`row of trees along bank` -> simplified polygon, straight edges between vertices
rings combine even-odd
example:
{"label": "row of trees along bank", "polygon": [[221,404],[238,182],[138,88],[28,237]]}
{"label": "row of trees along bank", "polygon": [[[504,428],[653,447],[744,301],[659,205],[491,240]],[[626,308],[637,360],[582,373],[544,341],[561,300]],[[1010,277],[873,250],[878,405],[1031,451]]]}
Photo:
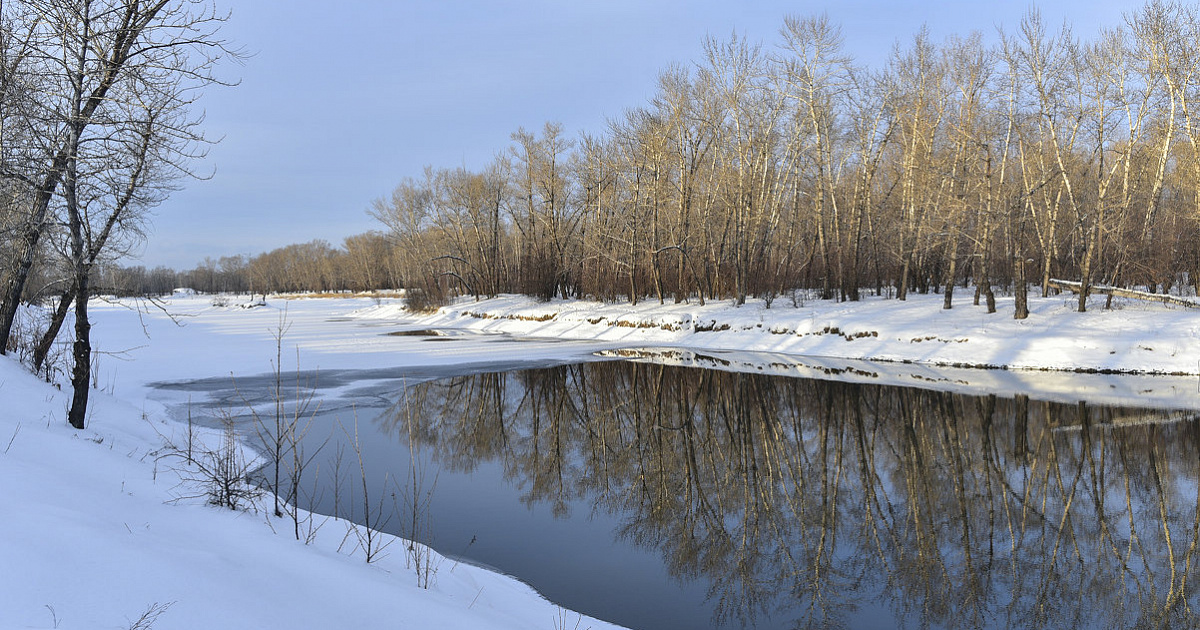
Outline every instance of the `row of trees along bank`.
{"label": "row of trees along bank", "polygon": [[1089,40],[1077,37],[1068,27],[1050,28],[1034,9],[1014,28],[934,42],[924,30],[897,46],[882,69],[857,66],[844,49],[839,28],[824,17],[785,18],[778,41],[767,47],[737,37],[706,40],[697,63],[664,69],[652,100],[611,120],[605,133],[569,137],[558,124],[514,132],[511,145],[480,170],[430,167],[373,204],[372,213],[388,230],[351,237],[339,248],[318,240],[257,255],[208,261],[190,271],[109,268],[107,287],[124,292],[163,292],[176,285],[215,291],[317,291],[407,287],[417,306],[437,306],[457,295],[489,296],[504,292],[610,300],[765,299],[802,288],[831,299],[856,300],[865,293],[941,292],[949,309],[956,285],[975,286],[974,300],[994,312],[994,289],[1014,292],[1017,318],[1024,317],[1027,286],[1050,292],[1052,278],[1074,279],[1084,285],[1135,286],[1192,292],[1200,277],[1200,17],[1196,6],[1153,1]]}
{"label": "row of trees along bank", "polygon": [[513,133],[511,146],[481,170],[429,168],[420,178],[406,180],[373,207],[399,248],[403,282],[436,305],[459,293],[487,296],[502,292],[630,300],[771,298],[796,287],[816,289],[826,298],[857,300],[861,292],[893,287],[899,300],[912,291],[943,290],[949,308],[956,283],[973,283],[992,309],[994,286],[1012,287],[1022,316],[1027,283],[1048,291],[1052,276],[1096,283],[1169,288],[1180,281],[1200,282],[1200,47],[1200,19],[1195,6],[1155,1],[1127,15],[1125,22],[1086,40],[1046,24],[1032,9],[1015,29],[933,41],[924,30],[898,46],[883,68],[856,66],[844,48],[839,28],[824,17],[787,18],[774,45],[758,46],[742,38],[707,39],[698,63],[666,68],[651,101],[611,121],[605,133],[569,138],[557,124]]}

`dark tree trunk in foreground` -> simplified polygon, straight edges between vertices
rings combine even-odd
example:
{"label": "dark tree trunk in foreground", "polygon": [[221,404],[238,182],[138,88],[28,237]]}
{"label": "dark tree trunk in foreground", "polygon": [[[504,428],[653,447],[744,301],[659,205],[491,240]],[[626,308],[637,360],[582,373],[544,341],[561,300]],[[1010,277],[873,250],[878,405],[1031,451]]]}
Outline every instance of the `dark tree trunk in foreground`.
{"label": "dark tree trunk in foreground", "polygon": [[73,345],[73,355],[74,365],[71,379],[73,391],[72,403],[68,415],[68,420],[72,427],[79,429],[85,428],[85,418],[90,389],[91,363],[90,324],[87,313],[87,293],[89,289],[87,283],[87,274],[80,274],[81,284],[78,288],[75,301],[75,332],[76,338]]}

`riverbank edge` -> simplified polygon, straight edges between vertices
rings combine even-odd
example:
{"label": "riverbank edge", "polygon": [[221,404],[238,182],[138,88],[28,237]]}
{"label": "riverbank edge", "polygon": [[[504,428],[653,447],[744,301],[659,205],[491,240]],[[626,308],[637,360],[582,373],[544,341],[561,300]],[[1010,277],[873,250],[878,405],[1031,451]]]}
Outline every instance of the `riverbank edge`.
{"label": "riverbank edge", "polygon": [[728,302],[661,304],[652,300],[635,305],[571,300],[539,301],[525,296],[505,295],[479,300],[464,297],[432,313],[412,313],[398,300],[354,311],[351,317],[388,321],[402,330],[439,329],[529,337],[612,342],[627,346],[648,345],[707,350],[747,351],[953,368],[1115,374],[1189,376],[1200,374],[1200,311],[1178,306],[1119,299],[1107,310],[1103,299],[1093,299],[1086,313],[1076,313],[1077,300],[1072,295],[1030,299],[1030,317],[1024,320],[1012,319],[1012,298],[999,298],[995,314],[964,299],[951,310],[943,310],[941,295],[915,295],[904,301],[874,297],[855,302],[813,300],[793,305],[777,299],[771,306],[760,300],[738,306]]}

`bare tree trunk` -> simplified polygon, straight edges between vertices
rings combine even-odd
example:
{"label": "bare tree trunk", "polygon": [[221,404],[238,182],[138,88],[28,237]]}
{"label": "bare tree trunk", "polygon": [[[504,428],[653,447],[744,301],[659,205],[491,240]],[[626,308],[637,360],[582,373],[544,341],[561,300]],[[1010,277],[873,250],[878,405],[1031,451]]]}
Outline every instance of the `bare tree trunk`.
{"label": "bare tree trunk", "polygon": [[1081,272],[1081,289],[1078,296],[1077,311],[1081,313],[1086,312],[1086,304],[1091,285],[1091,269],[1099,234],[1099,228],[1098,223],[1091,229],[1086,231],[1085,242],[1085,252]]}
{"label": "bare tree trunk", "polygon": [[1014,319],[1021,320],[1026,319],[1029,315],[1027,301],[1028,289],[1024,256],[1021,252],[1018,252],[1015,258],[1014,265],[1014,303],[1015,307],[1014,314]]}
{"label": "bare tree trunk", "polygon": [[952,304],[954,288],[954,281],[957,270],[958,248],[956,242],[952,242],[949,246],[951,251],[950,258],[944,282],[944,293],[943,310],[949,310],[952,308]]}
{"label": "bare tree trunk", "polygon": [[653,252],[651,260],[656,292],[659,304],[664,304],[664,292],[660,258],[662,251],[660,243],[660,212],[658,176],[657,169],[655,173],[654,202],[652,224],[652,242]]}
{"label": "bare tree trunk", "polygon": [[909,288],[909,281],[910,269],[912,257],[911,253],[906,251],[904,255],[903,263],[897,297],[900,301],[905,301]]}
{"label": "bare tree trunk", "polygon": [[[73,346],[73,364],[71,381],[73,391],[72,402],[68,414],[68,421],[73,428],[85,429],[85,417],[89,394],[91,357],[90,328],[87,312],[89,284],[82,223],[77,195],[77,160],[72,150],[72,159],[68,160],[64,185],[65,200],[69,217],[71,256],[75,289],[75,340]],[[70,144],[76,148],[79,144],[81,126],[77,125],[73,130]]]}
{"label": "bare tree trunk", "polygon": [[68,415],[68,420],[72,427],[79,429],[85,428],[85,418],[90,389],[91,365],[90,323],[87,312],[88,296],[88,274],[82,271],[79,275],[79,285],[75,300],[75,340],[73,346],[73,356],[74,364],[71,378],[73,393],[71,406]]}
{"label": "bare tree trunk", "polygon": [[40,373],[50,349],[57,338],[77,291],[74,281],[68,287],[62,294],[48,326],[46,330],[34,351],[32,359],[34,373]]}
{"label": "bare tree trunk", "polygon": [[47,224],[47,214],[50,201],[61,180],[62,172],[66,164],[66,152],[62,151],[56,158],[48,176],[35,196],[32,210],[18,244],[15,263],[4,285],[3,300],[0,304],[0,355],[7,352],[16,315],[38,248],[38,244]]}

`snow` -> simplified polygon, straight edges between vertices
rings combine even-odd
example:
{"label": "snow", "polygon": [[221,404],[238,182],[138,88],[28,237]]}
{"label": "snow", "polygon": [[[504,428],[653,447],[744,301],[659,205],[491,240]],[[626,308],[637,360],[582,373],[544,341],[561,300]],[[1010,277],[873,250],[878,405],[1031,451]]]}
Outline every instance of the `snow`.
{"label": "snow", "polygon": [[[142,398],[152,378],[222,374],[231,368],[266,371],[275,351],[267,324],[277,321],[279,312],[214,309],[204,299],[185,296],[169,301],[172,312],[189,316],[179,328],[160,312],[146,311],[141,318],[119,305],[96,303],[97,340],[106,349],[122,353],[99,357],[101,386],[119,395],[94,391],[88,429],[76,432],[64,422],[70,394],[38,380],[10,358],[0,358],[0,475],[8,508],[0,526],[0,628],[129,628],[146,612],[159,611],[155,628],[491,628],[614,627],[558,608],[515,579],[466,564],[433,559],[438,571],[429,590],[419,588],[400,541],[386,549],[384,557],[368,566],[343,521],[327,520],[310,546],[293,539],[290,521],[209,506],[199,499],[179,499],[197,490],[180,482],[182,459],[164,456],[163,437],[181,443],[183,426],[164,417],[161,405]],[[319,322],[349,303],[330,300],[296,310],[294,335],[320,346]],[[214,445],[221,437],[208,430],[200,438]],[[143,323],[152,336],[148,341],[141,333]],[[213,335],[222,342],[205,343]]]}
{"label": "snow", "polygon": [[[509,295],[481,301],[463,299],[433,314],[412,316],[397,301],[363,298],[288,300],[273,297],[256,309],[237,308],[245,297],[218,306],[206,297],[177,291],[160,306],[114,301],[94,303],[99,391],[93,394],[88,430],[74,431],[64,421],[70,393],[38,380],[9,358],[0,358],[0,469],[8,511],[0,523],[0,628],[130,628],[144,612],[158,612],[157,628],[270,627],[517,628],[612,627],[562,610],[513,578],[462,563],[442,562],[430,589],[420,589],[398,541],[380,561],[367,565],[343,521],[327,520],[311,545],[292,538],[289,523],[258,513],[218,509],[192,497],[181,458],[166,456],[164,439],[180,444],[183,427],[167,413],[184,400],[155,388],[155,382],[265,374],[273,368],[279,333],[283,367],[324,370],[405,368],[430,378],[442,367],[491,366],[580,358],[596,353],[633,354],[634,359],[799,375],[1007,394],[1034,391],[1051,398],[1136,397],[1147,404],[1195,408],[1200,358],[1200,310],[1122,300],[1116,309],[1075,313],[1072,297],[1033,298],[1028,320],[1012,320],[1010,299],[991,315],[963,300],[951,311],[941,310],[941,296],[913,296],[907,301],[871,299],[858,303],[809,301],[797,307],[782,299],[772,304],[612,304],[572,301],[539,302]],[[388,332],[442,330],[445,342]],[[221,436],[209,429],[200,437],[214,446]],[[1097,371],[1130,371],[1133,376],[1084,373]],[[1000,366],[1008,369],[967,369],[963,366]]]}
{"label": "snow", "polygon": [[1030,316],[1024,320],[1012,319],[1012,299],[998,299],[998,312],[993,314],[961,297],[953,309],[943,311],[941,295],[911,295],[908,300],[869,298],[857,303],[814,300],[795,308],[786,299],[777,299],[769,309],[761,300],[738,307],[726,302],[667,304],[646,301],[636,306],[575,301],[540,302],[510,295],[479,301],[461,300],[426,317],[408,318],[397,303],[359,310],[354,317],[412,322],[412,326],[539,337],[590,339],[640,345],[664,345],[711,350],[722,349],[945,366],[1048,370],[1103,371],[1161,374],[1200,374],[1200,309],[1117,299],[1115,308],[1105,311],[1102,299],[1094,299],[1087,313],[1075,313],[1077,301],[1072,295],[1030,299]]}

